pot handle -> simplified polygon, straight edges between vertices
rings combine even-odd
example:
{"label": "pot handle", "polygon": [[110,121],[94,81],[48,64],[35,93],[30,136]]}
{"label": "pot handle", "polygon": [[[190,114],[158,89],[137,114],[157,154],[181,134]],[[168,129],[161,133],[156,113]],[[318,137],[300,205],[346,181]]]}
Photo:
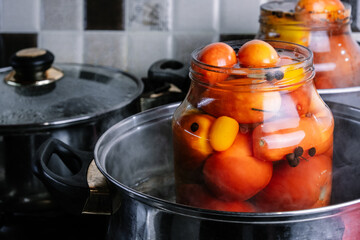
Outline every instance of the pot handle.
{"label": "pot handle", "polygon": [[50,138],[43,143],[37,151],[33,168],[34,174],[42,181],[54,198],[65,210],[71,213],[76,214],[81,214],[85,204],[89,196],[90,190],[87,181],[87,171],[90,164],[93,159],[93,153],[84,151],[76,150],[67,145],[58,139]]}
{"label": "pot handle", "polygon": [[148,71],[148,76],[149,80],[162,82],[171,83],[178,87],[182,92],[187,93],[190,84],[189,71],[189,66],[182,63],[176,60],[167,59],[163,59],[156,62],[151,65]]}

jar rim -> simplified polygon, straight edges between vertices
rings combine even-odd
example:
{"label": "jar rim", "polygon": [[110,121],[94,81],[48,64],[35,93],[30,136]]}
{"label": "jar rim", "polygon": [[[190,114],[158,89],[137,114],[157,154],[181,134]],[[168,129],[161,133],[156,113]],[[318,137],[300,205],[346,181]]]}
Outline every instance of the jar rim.
{"label": "jar rim", "polygon": [[[205,46],[197,48],[191,53],[191,59],[190,78],[195,81],[203,85],[211,85],[212,87],[216,87],[215,85],[207,83],[201,79],[204,77],[197,69],[212,72],[219,74],[224,74],[231,75],[240,79],[250,79],[250,85],[259,85],[271,81],[268,76],[277,72],[277,71],[284,72],[290,69],[293,71],[300,69],[304,69],[302,74],[306,73],[304,79],[296,84],[301,84],[313,78],[315,73],[313,63],[313,52],[308,48],[299,44],[276,40],[262,40],[273,46],[277,52],[286,51],[293,51],[300,56],[298,62],[272,67],[263,68],[243,67],[236,65],[231,67],[221,66],[215,66],[204,63],[198,60],[197,57],[200,52]],[[234,49],[236,53],[241,46],[252,39],[244,39],[240,40],[223,41]],[[282,86],[278,85],[278,87],[287,87],[291,79],[286,79],[288,80],[283,82]],[[239,81],[237,85],[249,85],[249,81]],[[222,81],[219,87],[224,88],[229,81]],[[234,86],[233,83],[227,85]]]}

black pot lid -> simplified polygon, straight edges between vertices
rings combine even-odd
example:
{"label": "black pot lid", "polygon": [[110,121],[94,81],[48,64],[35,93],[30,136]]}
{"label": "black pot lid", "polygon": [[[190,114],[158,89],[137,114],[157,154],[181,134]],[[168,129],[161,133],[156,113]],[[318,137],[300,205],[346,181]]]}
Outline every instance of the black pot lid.
{"label": "black pot lid", "polygon": [[0,84],[0,131],[3,130],[29,129],[42,127],[47,128],[51,126],[55,127],[72,124],[95,119],[104,115],[124,108],[140,96],[143,90],[143,85],[141,81],[129,74],[113,68],[82,64],[59,63],[51,65],[54,60],[53,56],[49,51],[41,49],[25,49],[14,54],[11,59],[11,67],[4,68],[0,69],[0,78],[3,79]]}

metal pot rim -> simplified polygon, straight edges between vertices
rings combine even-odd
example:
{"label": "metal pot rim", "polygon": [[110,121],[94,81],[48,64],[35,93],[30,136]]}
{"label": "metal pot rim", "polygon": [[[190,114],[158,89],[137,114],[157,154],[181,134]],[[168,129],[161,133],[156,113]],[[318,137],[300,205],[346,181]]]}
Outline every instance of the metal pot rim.
{"label": "metal pot rim", "polygon": [[329,89],[317,89],[317,90],[320,95],[333,94],[350,93],[356,92],[360,92],[360,86],[356,86],[356,87],[337,88]]}
{"label": "metal pot rim", "polygon": [[[94,151],[95,163],[102,174],[111,182],[116,186],[120,188],[123,193],[148,205],[162,209],[169,212],[174,212],[177,214],[184,215],[196,218],[213,219],[217,219],[222,221],[247,222],[254,223],[255,220],[262,224],[264,223],[275,224],[278,222],[284,222],[289,221],[293,222],[297,220],[302,221],[309,218],[313,219],[327,217],[330,215],[335,215],[346,207],[348,211],[353,205],[353,208],[360,208],[360,199],[345,202],[324,207],[311,209],[293,211],[275,212],[249,213],[225,212],[201,209],[172,202],[142,193],[130,187],[125,185],[114,178],[103,168],[98,156],[98,151],[102,142],[106,136],[114,131],[119,125],[123,125],[130,122],[135,118],[141,123],[141,116],[151,115],[145,121],[150,121],[160,117],[169,117],[165,114],[171,113],[179,104],[179,102],[161,106],[136,114],[129,118],[123,120],[113,126],[104,133],[97,142]],[[329,104],[342,105],[344,104],[332,103]],[[354,108],[348,107],[351,111]],[[360,117],[359,113],[355,115]]]}

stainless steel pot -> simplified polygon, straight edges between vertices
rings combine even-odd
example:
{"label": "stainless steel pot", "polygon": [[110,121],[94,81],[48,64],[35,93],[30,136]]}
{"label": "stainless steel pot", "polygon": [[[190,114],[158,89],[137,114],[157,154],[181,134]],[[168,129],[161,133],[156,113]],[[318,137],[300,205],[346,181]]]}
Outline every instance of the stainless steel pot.
{"label": "stainless steel pot", "polygon": [[355,86],[357,87],[340,88],[328,89],[318,89],[318,92],[322,98],[326,101],[336,102],[360,108],[360,101],[357,99],[360,99],[360,86]]}
{"label": "stainless steel pot", "polygon": [[[290,212],[244,213],[223,212],[206,210],[174,203],[174,184],[171,121],[172,115],[179,104],[170,104],[140,113],[119,122],[104,133],[95,145],[94,158],[91,153],[76,150],[55,139],[49,139],[39,149],[33,169],[63,206],[73,213],[88,213],[93,211],[110,214],[107,239],[187,239],[191,240],[200,239],[262,239],[357,239],[360,235],[360,184],[358,180],[360,173],[360,162],[357,161],[360,151],[358,139],[360,135],[360,110],[346,105],[328,102],[335,119],[334,146],[334,165],[332,205],[327,207]],[[50,165],[55,164],[67,164],[72,174],[63,174]],[[72,159],[77,159],[78,165],[69,165]]]}
{"label": "stainless steel pot", "polygon": [[143,83],[131,75],[116,69],[92,65],[59,63],[52,66],[54,58],[51,52],[41,49],[25,49],[14,54],[11,59],[11,67],[0,69],[0,131],[0,213],[5,212],[27,214],[41,214],[47,211],[54,211],[59,207],[54,202],[43,184],[33,174],[31,168],[34,158],[36,149],[48,138],[53,137],[84,150],[93,150],[97,140],[104,131],[118,121],[135,113],[139,112],[138,99],[143,89]]}

